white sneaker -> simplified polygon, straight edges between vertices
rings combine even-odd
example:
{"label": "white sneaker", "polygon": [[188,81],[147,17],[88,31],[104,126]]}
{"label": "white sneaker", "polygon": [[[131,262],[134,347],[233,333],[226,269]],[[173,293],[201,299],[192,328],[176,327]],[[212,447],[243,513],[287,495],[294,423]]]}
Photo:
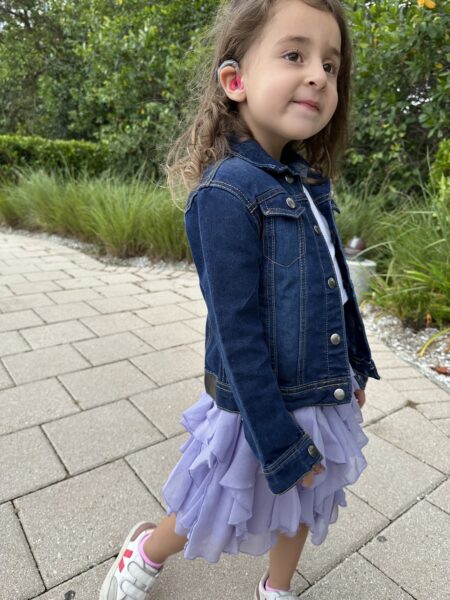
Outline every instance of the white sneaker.
{"label": "white sneaker", "polygon": [[286,600],[298,600],[298,596],[293,590],[285,591],[272,592],[265,589],[265,584],[270,572],[266,571],[260,581],[255,591],[255,600],[277,600],[281,599]]}
{"label": "white sneaker", "polygon": [[139,542],[157,527],[155,524],[148,522],[141,522],[134,526],[129,533],[115,561],[111,567],[101,587],[99,600],[149,600],[148,592],[162,571],[163,567],[158,570],[145,563],[139,552]]}

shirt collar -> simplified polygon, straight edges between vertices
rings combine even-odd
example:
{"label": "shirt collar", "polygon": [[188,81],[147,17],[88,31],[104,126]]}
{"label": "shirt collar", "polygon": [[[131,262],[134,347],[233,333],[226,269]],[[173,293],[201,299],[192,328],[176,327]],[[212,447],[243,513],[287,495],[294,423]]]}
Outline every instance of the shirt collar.
{"label": "shirt collar", "polygon": [[233,135],[229,141],[231,154],[239,157],[257,166],[266,170],[282,173],[287,171],[294,175],[302,177],[313,176],[310,172],[309,164],[296,152],[289,147],[287,147],[283,150],[281,158],[282,162],[276,160],[264,150],[260,144],[255,139],[249,139],[244,141],[240,141]]}

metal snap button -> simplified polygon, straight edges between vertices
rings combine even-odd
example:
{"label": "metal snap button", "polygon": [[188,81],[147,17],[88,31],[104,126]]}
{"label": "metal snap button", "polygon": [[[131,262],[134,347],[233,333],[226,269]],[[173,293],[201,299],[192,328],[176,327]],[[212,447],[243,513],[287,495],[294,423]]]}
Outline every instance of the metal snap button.
{"label": "metal snap button", "polygon": [[296,206],[295,200],[293,198],[289,197],[286,200],[287,205],[291,208],[295,208]]}
{"label": "metal snap button", "polygon": [[290,175],[286,174],[288,175],[285,175],[285,181],[290,184],[292,184],[294,181],[294,177]]}
{"label": "metal snap button", "polygon": [[335,288],[336,286],[336,280],[332,277],[330,277],[327,282],[329,288]]}
{"label": "metal snap button", "polygon": [[315,456],[319,453],[318,452],[317,448],[313,445],[309,445],[307,449],[309,454],[314,457]]}
{"label": "metal snap button", "polygon": [[341,339],[340,335],[336,333],[335,333],[331,335],[330,340],[333,345],[337,345],[340,343]]}
{"label": "metal snap button", "polygon": [[341,388],[337,388],[334,392],[334,397],[338,400],[344,400],[345,398],[345,391],[342,389]]}
{"label": "metal snap button", "polygon": [[316,223],[314,226],[314,230],[316,234],[320,234],[321,232],[320,228]]}

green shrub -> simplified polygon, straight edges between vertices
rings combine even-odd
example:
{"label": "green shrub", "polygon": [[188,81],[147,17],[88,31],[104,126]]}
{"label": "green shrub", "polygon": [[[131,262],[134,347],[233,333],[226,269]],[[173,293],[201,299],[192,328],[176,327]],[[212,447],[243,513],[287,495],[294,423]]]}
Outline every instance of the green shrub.
{"label": "green shrub", "polygon": [[424,198],[413,198],[405,205],[380,219],[380,228],[383,233],[381,247],[386,254],[382,256],[377,269],[378,273],[372,282],[372,299],[376,304],[394,314],[411,326],[419,328],[431,318],[434,323],[440,326],[450,322],[450,182],[442,177],[438,187],[423,188]]}
{"label": "green shrub", "polygon": [[91,176],[96,176],[107,169],[108,145],[81,141],[50,140],[35,136],[0,135],[0,180],[5,181],[13,179],[17,181],[17,169],[26,167],[38,170],[43,169],[49,172],[66,172],[75,177],[84,172]]}
{"label": "green shrub", "polygon": [[450,179],[450,137],[440,142],[431,170],[430,176],[432,181],[438,184],[442,176]]}
{"label": "green shrub", "polygon": [[151,182],[136,179],[126,182],[107,173],[92,179],[86,175],[76,178],[38,171],[25,170],[21,174],[17,183],[4,184],[0,189],[0,220],[9,225],[34,230],[40,230],[65,236],[74,237],[83,241],[96,244],[100,253],[108,253],[117,257],[147,256],[157,260],[192,260],[184,230],[183,211],[174,205],[167,190]]}

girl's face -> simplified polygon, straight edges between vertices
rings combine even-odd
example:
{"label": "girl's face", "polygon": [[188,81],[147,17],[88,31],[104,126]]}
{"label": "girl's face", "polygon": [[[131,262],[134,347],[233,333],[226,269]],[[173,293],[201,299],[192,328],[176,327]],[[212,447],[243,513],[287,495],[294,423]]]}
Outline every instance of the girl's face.
{"label": "girl's face", "polygon": [[338,103],[337,80],[340,61],[341,36],[338,24],[332,14],[311,7],[300,0],[280,0],[274,7],[274,11],[259,37],[248,50],[240,66],[240,73],[243,87],[234,98],[238,103],[241,114],[256,139],[269,154],[278,160],[286,143],[293,140],[304,140],[314,135],[324,128],[333,116]]}

